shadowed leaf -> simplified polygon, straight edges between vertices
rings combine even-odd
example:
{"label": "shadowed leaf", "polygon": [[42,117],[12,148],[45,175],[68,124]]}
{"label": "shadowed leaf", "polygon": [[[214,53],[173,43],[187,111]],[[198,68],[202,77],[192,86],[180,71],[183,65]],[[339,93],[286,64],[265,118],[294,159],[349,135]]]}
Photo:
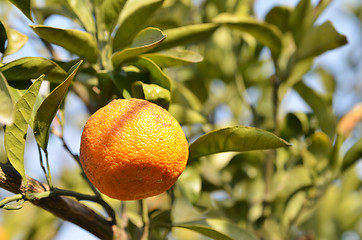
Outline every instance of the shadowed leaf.
{"label": "shadowed leaf", "polygon": [[45,58],[39,57],[25,57],[13,61],[6,64],[0,67],[0,70],[9,81],[18,81],[16,80],[22,81],[26,80],[35,79],[41,75],[41,74],[45,74],[45,79],[54,82],[59,82],[63,80],[67,74],[61,67],[54,62]]}
{"label": "shadowed leaf", "polygon": [[336,120],[333,114],[332,106],[327,99],[307,86],[302,82],[300,82],[293,87],[303,99],[312,109],[317,118],[321,128],[330,138],[330,139],[334,139],[334,137],[336,130]]}
{"label": "shadowed leaf", "polygon": [[49,135],[49,129],[53,119],[55,117],[56,113],[65,97],[68,91],[68,89],[78,70],[82,61],[80,61],[75,65],[71,68],[66,79],[53,90],[44,100],[38,109],[35,116],[34,121],[34,125],[33,129],[35,138],[38,144],[46,153],[47,147]]}
{"label": "shadowed leaf", "polygon": [[140,57],[138,61],[136,63],[137,66],[146,68],[149,72],[151,76],[150,77],[150,81],[152,84],[156,84],[168,90],[172,89],[171,88],[171,81],[169,77],[164,73],[160,67],[156,65],[153,61],[145,57]]}
{"label": "shadowed leaf", "polygon": [[104,22],[107,27],[108,31],[111,33],[116,25],[118,21],[120,13],[121,13],[123,8],[127,1],[128,0],[103,0],[102,3],[101,8],[101,12],[103,16]]}
{"label": "shadowed leaf", "polygon": [[113,41],[113,50],[116,51],[121,49],[130,44],[134,36],[143,28],[146,23],[148,18],[163,4],[163,0],[135,0],[128,3],[132,2],[132,4],[126,4],[123,9],[122,13],[120,17],[120,25],[115,34]]}
{"label": "shadowed leaf", "polygon": [[6,30],[4,26],[0,20],[0,53],[4,54],[5,50],[5,44],[7,40],[7,35]]}
{"label": "shadowed leaf", "polygon": [[154,51],[158,51],[174,47],[180,45],[185,45],[191,42],[194,42],[203,38],[205,38],[211,35],[219,26],[219,24],[210,23],[206,23],[204,24],[197,24],[184,26],[165,30],[164,32],[167,37],[163,43],[157,47]]}
{"label": "shadowed leaf", "polygon": [[114,54],[112,57],[112,61],[114,66],[117,67],[122,63],[126,61],[134,58],[139,55],[148,51],[154,48],[163,41],[166,37],[160,29],[150,27],[143,30],[137,34],[130,47],[123,50]]}
{"label": "shadowed leaf", "polygon": [[21,10],[26,17],[33,22],[33,20],[31,14],[31,1],[29,0],[8,0],[12,3],[20,10]]}
{"label": "shadowed leaf", "polygon": [[214,19],[214,22],[226,24],[231,27],[250,34],[262,44],[268,47],[271,51],[274,56],[279,56],[281,49],[282,45],[281,40],[282,35],[279,29],[275,26],[271,24],[265,22],[261,22],[251,18],[241,18],[227,14],[222,14]]}
{"label": "shadowed leaf", "polygon": [[149,53],[142,55],[150,59],[154,62],[161,68],[165,68],[179,65],[183,65],[193,63],[202,62],[203,58],[199,53],[188,50],[180,49],[171,49],[169,50],[164,52],[158,53]]}

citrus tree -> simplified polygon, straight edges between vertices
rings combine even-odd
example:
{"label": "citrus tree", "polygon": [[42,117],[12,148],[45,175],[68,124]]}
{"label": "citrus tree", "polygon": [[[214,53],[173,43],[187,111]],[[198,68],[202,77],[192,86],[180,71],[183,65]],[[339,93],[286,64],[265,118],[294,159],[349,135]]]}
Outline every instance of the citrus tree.
{"label": "citrus tree", "polygon": [[[310,0],[301,0],[295,8],[276,6],[269,11],[264,20],[257,19],[253,12],[253,1],[125,0],[45,1],[37,3],[26,0],[10,0],[32,23],[22,28],[33,31],[29,36],[21,33],[5,10],[0,25],[0,123],[3,127],[4,151],[0,171],[0,187],[14,194],[2,198],[0,204],[7,233],[25,239],[51,239],[56,235],[64,220],[75,224],[102,239],[338,239],[347,231],[361,234],[361,191],[355,166],[362,153],[362,138],[353,130],[362,117],[362,108],[359,104],[341,119],[333,113],[332,104],[335,88],[334,78],[327,70],[313,67],[314,59],[325,52],[347,44],[346,37],[338,33],[330,21],[316,24],[317,19],[331,1],[321,0],[314,6]],[[128,181],[129,197],[124,190],[121,200],[111,199],[123,190],[102,185],[118,175],[110,175],[104,159],[117,155],[116,162],[138,151],[130,148],[147,149],[141,160],[158,159],[161,155],[170,162],[183,145],[181,138],[174,137],[163,145],[157,141],[166,136],[170,125],[164,124],[162,128],[149,124],[149,137],[140,137],[143,133],[131,119],[137,119],[138,123],[146,121],[129,111],[126,116],[113,109],[101,114],[91,128],[102,129],[87,135],[87,159],[97,159],[86,164],[70,142],[65,140],[67,107],[75,98],[82,103],[91,115],[115,99],[144,99],[163,108],[162,115],[170,113],[176,123],[181,125],[188,142],[187,166],[174,185],[161,194],[140,200],[128,201],[135,187]],[[52,178],[51,162],[54,156],[48,147],[53,136],[60,140],[64,148],[80,167],[62,172],[59,179]],[[288,92],[298,93],[310,108],[310,112],[283,112],[281,106]],[[3,61],[20,50],[28,41],[39,49],[39,56],[17,58],[10,61]],[[73,27],[67,29],[47,25],[48,20],[59,15],[71,22]],[[319,77],[323,91],[317,91],[303,81],[304,76],[311,72]],[[25,162],[39,167],[44,172],[44,181],[39,181],[29,176]],[[34,139],[39,151],[27,159],[25,144]],[[128,122],[127,130],[119,129],[107,123],[113,118]],[[131,170],[143,177],[148,164]],[[140,108],[136,110],[152,118],[158,110],[151,111]],[[10,3],[1,1],[1,9],[10,9]],[[114,149],[100,156],[95,150]],[[119,140],[114,134],[131,131]],[[151,191],[158,187],[150,184],[144,189]],[[161,135],[156,140],[152,135]],[[152,172],[151,178],[159,172]],[[126,144],[116,145],[125,140]]]}

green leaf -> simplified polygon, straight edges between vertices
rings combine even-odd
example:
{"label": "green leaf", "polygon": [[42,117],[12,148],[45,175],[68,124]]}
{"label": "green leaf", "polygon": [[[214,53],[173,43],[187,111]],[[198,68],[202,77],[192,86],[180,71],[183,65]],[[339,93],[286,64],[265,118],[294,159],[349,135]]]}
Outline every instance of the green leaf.
{"label": "green leaf", "polygon": [[83,1],[75,0],[66,0],[67,3],[70,8],[78,18],[86,30],[91,33],[95,33],[96,31],[94,18],[92,12],[92,6],[89,0],[81,0]]}
{"label": "green leaf", "polygon": [[147,84],[140,82],[142,81],[138,81],[132,84],[132,93],[133,97],[138,98],[144,99],[157,104],[158,105],[166,109],[168,109],[170,101],[171,101],[171,96],[170,91],[155,84]]}
{"label": "green leaf", "polygon": [[15,103],[15,110],[14,121],[12,125],[7,126],[5,131],[4,142],[7,155],[8,158],[13,167],[19,172],[22,177],[25,184],[27,180],[26,178],[24,164],[24,154],[26,138],[27,131],[33,108],[34,104],[40,88],[44,75],[43,75],[36,80],[19,100]]}
{"label": "green leaf", "polygon": [[199,113],[199,112],[192,109],[186,106],[178,104],[171,104],[169,108],[169,111],[181,125],[186,124],[205,123],[206,123],[206,118]]}
{"label": "green leaf", "polygon": [[265,21],[270,24],[277,26],[281,32],[285,33],[286,32],[289,30],[288,21],[289,18],[291,13],[291,9],[289,7],[281,6],[276,6],[269,11],[265,18]]}
{"label": "green leaf", "polygon": [[231,240],[235,239],[252,240],[257,240],[257,238],[247,231],[239,226],[235,224],[225,220],[219,219],[205,219],[203,220],[195,221],[187,223],[181,224],[176,224],[172,226],[174,227],[185,228],[199,233],[210,238],[218,240]]}
{"label": "green leaf", "polygon": [[82,57],[93,63],[97,62],[98,51],[97,44],[95,39],[90,33],[79,31],[80,30],[55,28],[41,25],[33,25],[31,27],[37,35],[51,43],[58,45],[64,48],[70,52]]}
{"label": "green leaf", "polygon": [[121,13],[123,8],[127,1],[128,0],[103,0],[102,3],[101,7],[101,11],[105,25],[110,33],[112,32],[118,21],[120,14]]}
{"label": "green leaf", "polygon": [[282,38],[282,34],[279,29],[275,26],[265,22],[260,22],[255,19],[249,18],[242,18],[234,16],[227,14],[222,14],[214,19],[214,22],[226,24],[232,28],[237,29],[243,32],[249,33],[251,35],[262,44],[266,46],[270,49],[272,54],[277,57],[281,53],[282,44],[281,40]]}
{"label": "green leaf", "polygon": [[202,180],[199,172],[196,168],[192,166],[188,166],[177,180],[177,183],[181,188],[182,195],[186,197],[191,203],[195,204],[198,200],[201,194]]}
{"label": "green leaf", "polygon": [[353,166],[358,160],[362,158],[362,138],[361,138],[348,150],[343,159],[341,170],[342,172],[346,171],[349,167]]}
{"label": "green leaf", "polygon": [[194,42],[203,38],[205,38],[211,35],[219,26],[219,24],[211,23],[206,23],[202,24],[197,24],[184,26],[165,30],[164,32],[167,37],[163,43],[156,48],[155,47],[154,51],[158,51],[174,47],[180,45],[186,45],[187,43]]}
{"label": "green leaf", "polygon": [[193,63],[197,63],[202,61],[203,57],[198,53],[193,51],[182,49],[171,49],[164,52],[158,53],[147,53],[142,56],[144,56],[148,58],[154,62],[161,68],[166,68],[179,65],[183,65]]}
{"label": "green leaf", "polygon": [[5,44],[7,40],[7,35],[6,30],[4,26],[0,20],[0,53],[4,54],[5,50]]}
{"label": "green leaf", "polygon": [[150,77],[150,83],[159,85],[160,86],[168,90],[172,89],[171,88],[171,80],[153,61],[145,57],[140,57],[138,61],[136,63],[137,66],[146,68],[149,72],[151,76]]}
{"label": "green leaf", "polygon": [[343,35],[338,33],[330,21],[327,21],[321,25],[314,27],[304,35],[296,52],[296,60],[299,61],[299,60],[314,57],[319,55],[329,50],[334,49],[341,46],[346,44],[348,39]]}
{"label": "green leaf", "polygon": [[211,154],[223,152],[234,151],[240,152],[253,150],[272,149],[282,147],[290,146],[290,144],[278,137],[272,133],[261,129],[251,127],[239,126],[231,127],[215,130],[205,134],[197,139],[197,140],[190,145],[189,150],[190,159],[198,158],[202,156],[206,156]]}
{"label": "green leaf", "polygon": [[54,62],[48,59],[40,57],[25,57],[13,61],[6,64],[0,67],[0,70],[9,81],[22,81],[26,80],[35,79],[41,75],[41,74],[45,74],[45,79],[54,82],[60,82],[64,79],[67,74],[61,67]]}
{"label": "green leaf", "polygon": [[9,87],[6,79],[2,73],[0,71],[0,107],[1,105],[0,114],[0,123],[7,125],[11,125],[13,121],[14,107],[13,101],[11,96]]}
{"label": "green leaf", "polygon": [[303,82],[300,82],[294,86],[294,88],[307,104],[310,106],[317,118],[320,126],[323,132],[324,132],[328,135],[330,139],[334,139],[335,134],[336,130],[336,121],[330,101],[304,84]]}
{"label": "green leaf", "polygon": [[29,0],[8,0],[12,3],[20,10],[21,10],[26,17],[33,22],[33,20],[31,14],[31,1]]}
{"label": "green leaf", "polygon": [[311,0],[301,0],[295,8],[294,11],[291,12],[288,23],[291,30],[293,34],[296,44],[299,45],[300,41],[306,33],[312,27],[314,20],[313,12],[314,10],[311,4]]}
{"label": "green leaf", "polygon": [[5,50],[4,56],[10,55],[20,50],[25,44],[28,40],[28,36],[24,35],[16,30],[11,28],[8,28],[6,29],[7,33],[7,46]]}
{"label": "green leaf", "polygon": [[136,57],[141,54],[146,52],[154,48],[163,41],[166,37],[160,29],[149,27],[139,32],[133,41],[130,47],[123,50],[114,54],[112,57],[112,61],[114,66],[117,67],[122,63],[128,60],[130,60]]}
{"label": "green leaf", "polygon": [[80,61],[70,69],[68,74],[65,80],[60,84],[47,96],[38,109],[35,116],[33,129],[35,138],[38,144],[46,153],[47,147],[49,135],[49,130],[51,123],[57,112],[68,91],[68,89],[78,70],[82,62]]}
{"label": "green leaf", "polygon": [[113,50],[116,51],[121,49],[128,45],[132,40],[137,33],[141,30],[146,23],[148,18],[163,4],[163,0],[134,0],[132,1],[128,1],[124,7],[122,13],[120,17],[120,25],[114,37],[113,42]]}
{"label": "green leaf", "polygon": [[318,67],[316,70],[316,72],[319,76],[322,81],[323,85],[324,88],[327,94],[331,96],[333,95],[336,88],[336,82],[334,76],[327,70],[321,67]]}
{"label": "green leaf", "polygon": [[292,88],[296,83],[300,82],[305,74],[310,71],[312,67],[314,62],[314,58],[308,58],[310,59],[305,59],[297,62],[295,63],[291,63],[288,70],[289,71],[289,75],[286,80],[282,82],[280,86],[278,92],[279,90],[278,96],[281,101],[289,89]]}

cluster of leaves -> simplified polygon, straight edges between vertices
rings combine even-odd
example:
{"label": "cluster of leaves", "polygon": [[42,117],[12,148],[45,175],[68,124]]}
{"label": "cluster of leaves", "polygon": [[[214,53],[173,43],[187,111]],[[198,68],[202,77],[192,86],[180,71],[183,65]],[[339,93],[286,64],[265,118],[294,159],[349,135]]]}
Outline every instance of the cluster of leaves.
{"label": "cluster of leaves", "polygon": [[[309,0],[301,0],[295,8],[277,6],[270,10],[264,21],[257,20],[252,13],[253,1],[227,1],[207,0],[198,5],[188,0],[145,0],[45,1],[44,6],[30,8],[30,1],[11,0],[32,22],[31,9],[38,24],[29,26],[42,40],[53,59],[41,57],[25,57],[0,65],[0,122],[5,125],[5,145],[8,161],[22,176],[25,183],[24,152],[27,131],[30,124],[38,145],[45,153],[47,165],[42,165],[49,185],[54,190],[50,173],[47,148],[52,122],[55,116],[63,129],[64,123],[60,112],[64,111],[64,101],[69,91],[74,92],[92,113],[115,98],[142,98],[156,103],[169,110],[183,126],[190,143],[190,155],[188,167],[168,195],[148,200],[150,207],[146,217],[139,213],[144,208],[133,202],[122,203],[130,237],[137,239],[140,231],[144,231],[149,223],[149,239],[162,239],[171,234],[182,239],[187,238],[190,230],[214,239],[285,239],[311,234],[322,238],[333,232],[335,240],[346,230],[357,228],[358,217],[355,213],[361,207],[355,192],[358,180],[354,169],[355,163],[361,156],[361,138],[343,157],[339,150],[350,132],[345,130],[346,123],[340,122],[337,132],[337,120],[332,110],[332,98],[335,88],[334,78],[324,69],[317,70],[326,93],[317,92],[303,82],[303,76],[312,69],[314,57],[347,43],[346,37],[338,33],[329,21],[315,26],[316,20],[331,1],[321,1],[314,7]],[[18,51],[29,38],[0,21],[0,50],[2,58]],[[291,90],[296,91],[312,109],[312,113],[294,112],[281,117],[279,108],[286,93]],[[79,29],[65,29],[42,25],[54,14],[62,15],[78,24]],[[230,111],[230,121],[225,124],[237,127],[224,127],[216,117],[223,106]],[[65,61],[57,56],[54,45],[59,45],[73,56],[73,60]],[[38,93],[43,81],[50,82],[49,94],[45,97]],[[339,201],[345,202],[344,207],[330,209],[329,205]],[[252,90],[259,92],[259,98],[253,100],[249,95]],[[343,188],[339,189],[332,182],[342,178]],[[339,225],[338,230],[323,232],[330,228],[331,222]],[[288,146],[292,143],[293,147],[274,150],[245,152],[253,150],[275,149]],[[108,205],[102,200],[95,198],[106,210]],[[75,196],[74,192],[61,191],[66,195]],[[78,187],[68,185],[69,189],[79,191]],[[115,209],[120,204],[110,201]],[[349,223],[338,224],[347,218]],[[345,211],[341,216],[337,211]],[[58,136],[63,137],[63,130]]]}

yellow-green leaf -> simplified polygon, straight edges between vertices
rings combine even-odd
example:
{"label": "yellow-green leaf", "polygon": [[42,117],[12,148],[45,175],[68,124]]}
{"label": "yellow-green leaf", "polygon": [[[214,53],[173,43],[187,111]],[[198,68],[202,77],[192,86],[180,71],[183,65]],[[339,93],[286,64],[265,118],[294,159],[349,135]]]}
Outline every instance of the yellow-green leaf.
{"label": "yellow-green leaf", "polygon": [[272,149],[276,148],[289,146],[289,143],[270,132],[260,129],[251,127],[239,126],[231,127],[215,130],[205,134],[197,139],[197,140],[190,145],[189,150],[190,159],[194,159],[216,153],[232,151],[242,152],[247,151],[253,150]]}
{"label": "yellow-green leaf", "polygon": [[40,88],[44,75],[43,75],[34,82],[24,94],[15,104],[15,110],[14,121],[12,125],[7,126],[5,131],[4,142],[7,155],[8,159],[14,168],[19,172],[22,177],[24,182],[26,183],[26,178],[24,164],[24,154],[25,146],[27,131],[33,108],[34,104]]}

